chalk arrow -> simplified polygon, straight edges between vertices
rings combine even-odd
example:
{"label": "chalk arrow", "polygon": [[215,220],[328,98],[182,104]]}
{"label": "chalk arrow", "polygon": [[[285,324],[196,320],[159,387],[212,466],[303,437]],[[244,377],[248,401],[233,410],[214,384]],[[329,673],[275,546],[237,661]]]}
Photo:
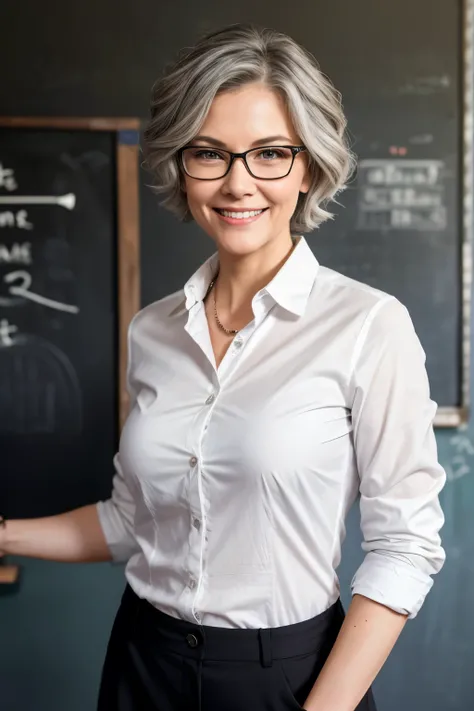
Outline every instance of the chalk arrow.
{"label": "chalk arrow", "polygon": [[76,196],[72,192],[61,196],[0,196],[0,205],[4,204],[13,205],[58,205],[70,210],[74,209],[76,202]]}

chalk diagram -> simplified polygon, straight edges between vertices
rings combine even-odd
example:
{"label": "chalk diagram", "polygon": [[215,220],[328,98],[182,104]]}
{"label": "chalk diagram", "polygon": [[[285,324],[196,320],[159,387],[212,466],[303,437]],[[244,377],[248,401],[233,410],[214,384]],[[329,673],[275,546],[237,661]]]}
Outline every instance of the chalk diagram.
{"label": "chalk diagram", "polygon": [[0,433],[21,435],[42,434],[79,434],[82,428],[82,398],[77,374],[67,356],[58,348],[41,337],[19,332],[17,327],[9,323],[7,319],[1,319],[0,324]]}
{"label": "chalk diagram", "polygon": [[[82,397],[78,376],[70,360],[63,351],[42,337],[22,332],[8,318],[0,318],[0,433],[20,435],[43,434],[79,434],[82,429]],[[26,269],[13,269],[2,276],[6,288],[4,295],[0,295],[0,306],[12,307],[31,302],[52,310],[75,315],[79,313],[79,306],[61,302],[35,292],[31,273]],[[73,211],[76,205],[76,197],[73,192],[62,195],[0,195],[0,205],[17,206],[37,205],[58,207]],[[7,177],[9,182],[4,179],[0,186],[14,191],[18,187],[13,178],[13,171],[1,169],[0,176]],[[26,220],[27,214],[25,210],[22,219],[27,229],[33,229],[33,225]],[[4,221],[2,226],[9,223]]]}

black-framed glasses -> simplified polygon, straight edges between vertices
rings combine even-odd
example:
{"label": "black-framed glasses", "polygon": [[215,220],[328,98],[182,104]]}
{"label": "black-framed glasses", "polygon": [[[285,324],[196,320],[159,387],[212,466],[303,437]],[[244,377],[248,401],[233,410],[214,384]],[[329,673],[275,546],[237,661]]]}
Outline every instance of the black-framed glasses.
{"label": "black-framed glasses", "polygon": [[297,155],[306,150],[306,146],[264,146],[246,151],[242,153],[234,153],[223,149],[204,146],[190,145],[179,150],[178,154],[184,171],[189,177],[200,180],[215,180],[225,177],[231,169],[233,162],[237,157],[242,159],[250,175],[257,179],[266,180],[277,180],[285,177],[290,173]]}

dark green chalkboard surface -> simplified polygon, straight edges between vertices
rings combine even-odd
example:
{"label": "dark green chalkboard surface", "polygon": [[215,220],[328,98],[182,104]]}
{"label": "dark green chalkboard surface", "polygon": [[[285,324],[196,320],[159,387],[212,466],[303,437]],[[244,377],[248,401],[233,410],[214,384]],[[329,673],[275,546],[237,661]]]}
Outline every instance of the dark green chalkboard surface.
{"label": "dark green chalkboard surface", "polygon": [[[137,298],[126,283],[120,283],[118,264],[126,258],[119,237],[120,214],[118,208],[120,161],[117,145],[127,150],[131,132],[90,129],[90,123],[80,121],[81,129],[69,122],[51,122],[55,127],[45,127],[45,121],[18,121],[0,128],[0,450],[2,454],[0,497],[3,513],[11,518],[47,515],[61,512],[108,496],[120,417],[121,338],[121,329],[125,330],[123,303],[127,304],[126,312]],[[133,182],[127,185],[128,192],[134,188]],[[133,134],[136,151],[137,133]]]}

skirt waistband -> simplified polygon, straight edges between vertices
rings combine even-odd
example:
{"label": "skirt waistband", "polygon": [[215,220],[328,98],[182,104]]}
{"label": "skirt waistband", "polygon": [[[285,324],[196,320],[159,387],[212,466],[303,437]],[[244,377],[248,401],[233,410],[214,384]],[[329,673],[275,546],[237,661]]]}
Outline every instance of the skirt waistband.
{"label": "skirt waistband", "polygon": [[135,627],[154,634],[160,647],[184,656],[215,661],[258,661],[264,666],[272,666],[272,660],[289,658],[306,654],[314,653],[333,645],[343,621],[344,612],[340,599],[324,612],[311,619],[291,625],[274,628],[252,629],[231,629],[202,625],[174,618],[160,611],[147,601],[139,598],[128,584],[121,605],[127,607],[131,606],[130,612],[135,621]]}

